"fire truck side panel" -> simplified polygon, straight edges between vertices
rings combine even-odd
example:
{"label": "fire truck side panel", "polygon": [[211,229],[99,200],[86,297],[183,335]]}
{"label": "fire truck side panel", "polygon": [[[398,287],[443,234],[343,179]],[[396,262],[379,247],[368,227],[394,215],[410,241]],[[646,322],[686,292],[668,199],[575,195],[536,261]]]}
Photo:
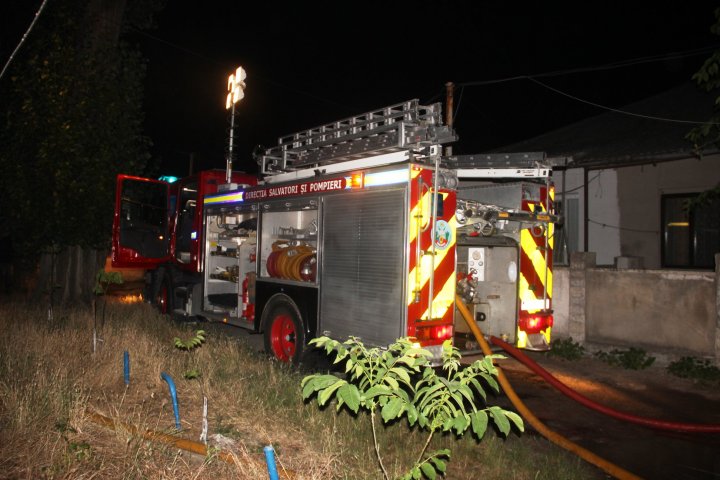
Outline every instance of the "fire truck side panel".
{"label": "fire truck side panel", "polygon": [[[456,202],[456,192],[441,189],[437,197],[437,211],[433,212],[433,194],[431,188],[434,182],[434,170],[413,165],[411,172],[409,211],[409,225],[407,241],[408,258],[407,279],[408,334],[419,339],[426,345],[440,345],[444,340],[452,337],[452,331],[456,278],[456,233],[457,225],[455,216]],[[435,243],[433,247],[433,213],[438,214],[435,223]]]}
{"label": "fire truck side panel", "polygon": [[377,191],[369,190],[323,197],[322,257],[320,295],[320,327],[324,333],[340,339],[353,335],[372,345],[386,345],[407,334],[404,301],[405,244],[407,215],[406,183],[403,188]]}

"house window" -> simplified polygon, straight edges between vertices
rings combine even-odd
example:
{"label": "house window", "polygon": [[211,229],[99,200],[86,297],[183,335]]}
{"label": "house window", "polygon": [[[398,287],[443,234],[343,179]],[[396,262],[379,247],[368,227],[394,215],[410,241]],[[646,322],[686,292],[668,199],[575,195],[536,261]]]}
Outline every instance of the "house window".
{"label": "house window", "polygon": [[670,268],[689,268],[714,269],[714,254],[720,252],[720,200],[716,198],[710,201],[693,204],[693,200],[697,199],[698,194],[674,194],[661,196],[662,238],[662,266]]}

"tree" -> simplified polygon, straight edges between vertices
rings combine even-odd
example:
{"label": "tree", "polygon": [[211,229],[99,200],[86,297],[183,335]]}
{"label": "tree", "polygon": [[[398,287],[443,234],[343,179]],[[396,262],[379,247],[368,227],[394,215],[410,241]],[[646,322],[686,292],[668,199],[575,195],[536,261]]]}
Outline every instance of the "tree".
{"label": "tree", "polygon": [[[695,151],[700,157],[708,147],[713,146],[720,149],[720,94],[715,98],[714,107],[714,113],[708,121],[693,128],[685,137],[693,143]],[[707,59],[699,70],[691,78],[702,88],[708,92],[717,92],[720,87],[720,48]],[[720,184],[704,192],[694,200],[689,202],[686,208],[691,209],[701,206],[707,206],[720,197]],[[711,32],[716,35],[720,35],[720,7],[714,11],[715,22],[711,27]]]}
{"label": "tree", "polygon": [[62,300],[91,299],[98,264],[104,261],[111,230],[114,180],[117,173],[142,174],[148,166],[150,141],[143,135],[142,97],[145,65],[137,47],[127,41],[128,31],[150,27],[153,13],[162,6],[159,0],[135,1],[127,5],[125,0],[65,0],[61,2],[50,2],[0,84],[0,102],[3,115],[0,121],[0,220],[11,240],[14,259],[31,271],[40,265],[40,276],[36,290],[45,292],[60,288]]}
{"label": "tree", "polygon": [[[685,137],[694,143],[694,148],[699,155],[708,147],[713,145],[720,148],[720,94],[715,98],[714,113],[710,119],[704,124],[694,127]],[[718,49],[706,60],[702,66],[692,77],[699,87],[709,92],[716,92],[720,87],[720,49]],[[720,35],[720,7],[714,11],[716,21],[711,27],[711,32],[716,35]]]}

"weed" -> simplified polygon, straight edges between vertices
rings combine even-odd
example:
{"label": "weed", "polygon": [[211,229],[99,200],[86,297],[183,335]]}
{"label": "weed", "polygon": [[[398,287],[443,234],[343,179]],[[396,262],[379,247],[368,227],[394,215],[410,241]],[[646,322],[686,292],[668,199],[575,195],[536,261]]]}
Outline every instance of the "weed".
{"label": "weed", "polygon": [[614,349],[609,352],[600,351],[595,352],[594,356],[604,362],[610,365],[632,370],[641,370],[649,367],[655,362],[655,357],[649,356],[646,351],[640,348],[631,347],[627,350],[622,350]]}
{"label": "weed", "polygon": [[376,456],[384,478],[389,480],[389,475],[380,452],[375,419],[378,412],[384,424],[390,424],[406,416],[409,425],[429,432],[425,445],[421,448],[413,466],[401,478],[405,480],[418,479],[423,476],[431,480],[445,473],[450,455],[450,449],[441,449],[431,452],[427,451],[435,433],[442,432],[460,437],[469,429],[478,440],[483,437],[491,420],[503,435],[507,436],[513,425],[520,431],[524,430],[522,419],[515,413],[496,406],[484,407],[486,394],[480,378],[496,392],[500,391],[496,379],[497,371],[493,363],[494,358],[503,358],[495,355],[487,356],[460,370],[460,352],[448,342],[443,343],[441,376],[429,364],[430,353],[416,346],[408,339],[399,339],[385,350],[367,347],[358,339],[353,337],[342,343],[323,336],[310,342],[325,350],[327,354],[335,354],[335,363],[344,362],[348,381],[332,375],[315,374],[305,377],[302,382],[304,400],[317,394],[317,403],[321,407],[334,398],[338,412],[344,406],[356,415],[361,409],[369,412]]}
{"label": "weed", "polygon": [[685,356],[678,360],[670,363],[667,367],[668,372],[678,377],[693,379],[708,383],[720,383],[720,369],[713,365],[706,359],[702,360],[694,357]]}
{"label": "weed", "polygon": [[[55,319],[66,318],[48,330],[45,306],[0,302],[0,401],[0,449],[3,459],[1,478],[195,478],[199,480],[225,478],[267,478],[267,469],[262,459],[262,446],[273,444],[279,468],[295,471],[297,480],[378,478],[368,411],[352,415],[336,415],[335,409],[323,409],[301,402],[300,371],[269,361],[243,341],[208,332],[206,343],[190,352],[178,351],[171,341],[175,336],[184,340],[196,334],[158,314],[149,304],[114,304],[107,312],[104,347],[93,355],[89,339],[93,326],[93,311],[57,309]],[[452,461],[447,463],[446,479],[467,480],[478,478],[536,478],[540,480],[600,478],[593,468],[536,437],[511,435],[503,439],[487,434],[480,445],[468,434],[460,437],[436,434],[427,450],[452,449]],[[198,366],[203,374],[200,379],[176,384],[183,424],[182,438],[197,439],[201,431],[203,396],[209,398],[209,439],[220,433],[232,440],[225,444],[210,444],[212,461],[177,453],[179,449],[143,439],[123,429],[114,431],[95,424],[87,414],[90,410],[146,431],[168,432],[173,422],[167,391],[159,376],[162,370],[178,376],[189,368]],[[386,453],[388,474],[394,479],[404,473],[402,466],[413,465],[427,440],[427,432],[409,428],[408,422],[394,422],[376,430],[378,442]],[[123,382],[122,363],[124,350],[130,351],[133,370],[130,385]],[[216,447],[239,458],[234,466],[213,455]]]}
{"label": "weed", "polygon": [[564,339],[558,339],[552,342],[551,348],[547,353],[548,356],[555,356],[567,360],[578,360],[584,356],[585,352],[584,346],[578,343],[573,341],[572,337]]}

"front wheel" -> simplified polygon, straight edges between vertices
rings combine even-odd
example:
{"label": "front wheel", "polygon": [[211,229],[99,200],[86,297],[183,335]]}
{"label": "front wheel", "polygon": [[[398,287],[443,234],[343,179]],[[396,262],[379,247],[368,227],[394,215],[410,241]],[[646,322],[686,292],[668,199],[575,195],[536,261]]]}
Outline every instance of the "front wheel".
{"label": "front wheel", "polygon": [[172,301],[173,296],[171,282],[168,274],[164,274],[155,299],[155,305],[161,314],[170,314],[173,308]]}
{"label": "front wheel", "polygon": [[263,315],[264,319],[264,346],[267,353],[282,362],[292,363],[296,365],[300,363],[305,346],[305,336],[301,316],[294,302],[288,297],[284,295],[279,295],[268,302]]}

